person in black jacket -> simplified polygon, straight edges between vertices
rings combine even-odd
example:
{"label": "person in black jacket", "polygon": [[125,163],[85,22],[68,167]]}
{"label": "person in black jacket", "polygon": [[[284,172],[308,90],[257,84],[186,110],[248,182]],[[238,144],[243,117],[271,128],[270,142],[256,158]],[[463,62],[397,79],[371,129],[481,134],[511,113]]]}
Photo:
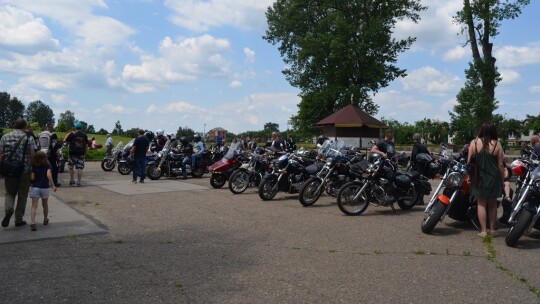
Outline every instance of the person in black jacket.
{"label": "person in black jacket", "polygon": [[410,164],[412,170],[417,171],[418,171],[418,169],[416,165],[416,156],[421,153],[423,153],[430,154],[427,148],[424,144],[421,143],[421,136],[418,132],[413,135],[413,147],[411,155]]}

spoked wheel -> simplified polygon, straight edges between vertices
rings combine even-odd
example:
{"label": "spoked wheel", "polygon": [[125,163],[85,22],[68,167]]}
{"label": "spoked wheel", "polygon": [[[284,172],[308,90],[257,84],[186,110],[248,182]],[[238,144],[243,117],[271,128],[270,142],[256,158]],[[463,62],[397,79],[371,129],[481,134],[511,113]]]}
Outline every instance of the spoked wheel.
{"label": "spoked wheel", "polygon": [[278,191],[278,189],[276,185],[277,181],[277,179],[272,178],[268,178],[262,180],[259,186],[259,195],[262,200],[270,200],[275,197]]}
{"label": "spoked wheel", "polygon": [[522,209],[515,222],[510,229],[505,239],[506,245],[512,247],[516,247],[519,239],[525,232],[527,228],[530,224],[534,216],[533,214],[525,209]]}
{"label": "spoked wheel", "polygon": [[229,179],[229,188],[232,193],[237,194],[243,193],[248,187],[250,184],[250,176],[248,172],[244,170],[235,170],[231,175]]}
{"label": "spoked wheel", "polygon": [[157,164],[151,164],[147,166],[147,176],[152,180],[157,180],[162,176],[162,172],[159,168]]}
{"label": "spoked wheel", "polygon": [[423,233],[429,234],[434,228],[441,219],[446,209],[446,205],[444,205],[441,201],[437,200],[438,201],[435,201],[431,209],[426,213],[423,221],[421,225],[421,229]]}
{"label": "spoked wheel", "polygon": [[368,195],[365,191],[359,192],[363,186],[363,184],[355,182],[344,184],[344,186],[339,190],[337,197],[337,201],[339,209],[345,214],[350,216],[354,216],[362,214],[367,208],[369,204],[369,199]]}
{"label": "spoked wheel", "polygon": [[210,183],[212,187],[217,189],[222,188],[225,184],[227,182],[226,177],[224,174],[215,174],[213,173],[210,179]]}
{"label": "spoked wheel", "polygon": [[321,194],[322,190],[317,191],[322,181],[318,178],[312,177],[307,180],[302,186],[299,192],[299,199],[300,203],[304,206],[310,206],[314,204],[319,198]]}
{"label": "spoked wheel", "polygon": [[118,165],[118,172],[123,175],[127,175],[131,173],[132,172],[132,168],[125,162],[120,162]]}
{"label": "spoked wheel", "polygon": [[107,159],[103,159],[101,163],[101,168],[105,171],[111,171],[115,168],[115,164],[114,159],[110,158],[105,158]]}

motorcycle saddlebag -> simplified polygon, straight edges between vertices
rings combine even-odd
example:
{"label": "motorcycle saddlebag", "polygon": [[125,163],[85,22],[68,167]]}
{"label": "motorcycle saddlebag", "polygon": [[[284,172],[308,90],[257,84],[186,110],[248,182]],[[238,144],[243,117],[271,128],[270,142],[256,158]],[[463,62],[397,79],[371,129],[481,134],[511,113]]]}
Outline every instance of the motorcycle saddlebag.
{"label": "motorcycle saddlebag", "polygon": [[404,174],[400,175],[397,175],[395,179],[395,182],[398,187],[403,188],[409,187],[411,183],[411,178],[408,176]]}

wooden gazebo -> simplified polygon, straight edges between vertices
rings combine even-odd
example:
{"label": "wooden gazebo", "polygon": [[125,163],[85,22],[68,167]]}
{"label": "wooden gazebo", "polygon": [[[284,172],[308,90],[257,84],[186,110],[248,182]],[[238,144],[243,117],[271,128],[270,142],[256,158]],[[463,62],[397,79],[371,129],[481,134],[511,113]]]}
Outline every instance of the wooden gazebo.
{"label": "wooden gazebo", "polygon": [[332,138],[343,140],[349,145],[360,147],[370,147],[369,141],[380,138],[382,129],[386,128],[385,124],[361,110],[352,105],[347,105],[347,106],[321,120],[315,124],[315,127],[320,129],[324,135],[332,139]]}

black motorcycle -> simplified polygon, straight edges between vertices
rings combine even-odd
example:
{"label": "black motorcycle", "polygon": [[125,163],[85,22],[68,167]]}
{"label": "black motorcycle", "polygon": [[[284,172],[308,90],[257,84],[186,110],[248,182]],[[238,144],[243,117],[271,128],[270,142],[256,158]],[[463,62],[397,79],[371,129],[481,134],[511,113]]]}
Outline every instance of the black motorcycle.
{"label": "black motorcycle", "polygon": [[124,175],[128,175],[132,172],[133,168],[133,161],[130,157],[130,151],[135,139],[132,139],[125,145],[119,153],[118,158],[118,165],[117,169],[120,174]]}
{"label": "black motorcycle", "polygon": [[372,153],[369,158],[368,162],[360,162],[358,166],[351,166],[351,174],[357,178],[355,180],[344,185],[339,191],[337,197],[338,208],[347,215],[360,215],[366,210],[369,204],[377,206],[390,206],[396,215],[397,213],[393,205],[396,201],[401,209],[406,210],[410,209],[427,194],[431,193],[431,186],[426,177],[415,171],[398,171],[395,164],[391,160],[384,158],[378,153]]}
{"label": "black motorcycle", "polygon": [[336,197],[339,190],[345,183],[349,182],[349,163],[361,160],[363,154],[358,154],[354,152],[348,154],[345,148],[345,143],[339,140],[334,142],[327,142],[327,144],[319,149],[319,156],[323,158],[325,163],[321,170],[316,175],[309,178],[302,186],[299,193],[299,201],[304,206],[311,206],[318,200],[324,191],[331,196]]}
{"label": "black motorcycle", "polygon": [[270,200],[275,197],[279,190],[291,194],[298,193],[303,183],[311,176],[316,174],[322,168],[323,164],[321,163],[315,163],[315,160],[300,156],[301,152],[299,149],[300,153],[295,154],[291,153],[287,153],[272,162],[272,172],[265,175],[258,187],[258,191],[259,195],[262,200]]}
{"label": "black motorcycle", "polygon": [[505,239],[505,243],[511,247],[515,247],[520,237],[525,233],[529,233],[533,228],[540,229],[540,164],[539,157],[534,152],[534,148],[530,146],[525,148],[530,155],[528,159],[523,158],[513,162],[511,166],[514,173],[518,176],[518,180],[516,184],[516,193],[514,196],[513,207],[508,222],[511,227]]}
{"label": "black motorcycle", "polygon": [[237,194],[243,193],[248,187],[258,187],[262,179],[265,174],[271,172],[268,155],[263,148],[259,147],[254,150],[256,151],[250,154],[249,158],[249,162],[243,164],[230,175],[229,182],[229,188],[232,193]]}
{"label": "black motorcycle", "polygon": [[[182,163],[185,158],[190,156],[183,153],[178,153],[173,150],[170,138],[165,144],[162,150],[158,152],[156,160],[148,162],[147,167],[147,175],[150,179],[155,180],[159,179],[164,175],[168,177],[178,177],[183,176],[183,167]],[[189,165],[186,166],[187,174],[198,178],[203,176],[205,171],[205,160],[198,160],[194,169]]]}

